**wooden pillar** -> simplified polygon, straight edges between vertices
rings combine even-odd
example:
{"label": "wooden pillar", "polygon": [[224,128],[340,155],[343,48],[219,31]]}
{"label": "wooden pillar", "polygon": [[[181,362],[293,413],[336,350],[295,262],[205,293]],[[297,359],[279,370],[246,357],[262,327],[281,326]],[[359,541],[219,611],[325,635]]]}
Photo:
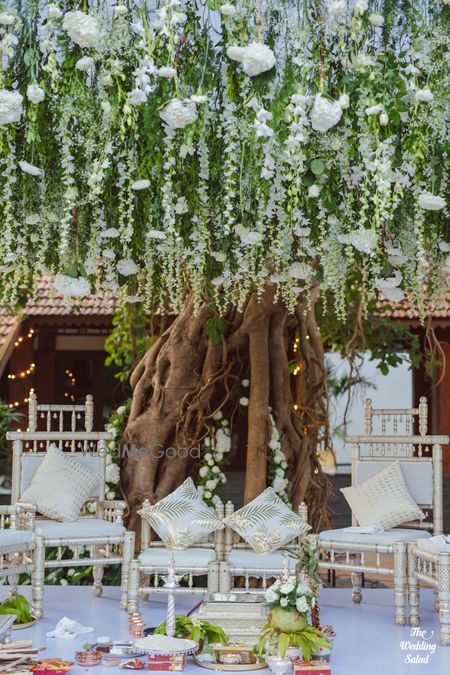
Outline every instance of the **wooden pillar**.
{"label": "wooden pillar", "polygon": [[[437,392],[439,417],[439,433],[447,435],[450,435],[450,343],[441,341],[440,343],[444,351],[446,360],[446,367],[443,374],[443,378],[439,385]],[[443,470],[444,474],[450,474],[450,445],[442,447],[443,453]]]}
{"label": "wooden pillar", "polygon": [[39,403],[55,403],[55,351],[56,331],[54,327],[48,326],[40,326],[38,333],[38,347],[36,351],[36,360],[35,389]]}
{"label": "wooden pillar", "polygon": [[[34,347],[34,337],[29,335],[30,325],[25,321],[16,340],[9,362],[9,371],[7,376],[9,385],[9,398],[8,403],[12,404],[14,410],[26,415],[28,406],[26,401],[33,386],[33,378],[35,362]],[[26,416],[17,423],[17,427],[22,429],[26,428]]]}

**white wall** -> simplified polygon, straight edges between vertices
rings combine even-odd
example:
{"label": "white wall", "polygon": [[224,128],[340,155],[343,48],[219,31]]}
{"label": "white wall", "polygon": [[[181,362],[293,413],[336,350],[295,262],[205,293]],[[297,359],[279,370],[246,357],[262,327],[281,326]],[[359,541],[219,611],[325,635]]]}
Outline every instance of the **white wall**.
{"label": "white wall", "polygon": [[[370,362],[368,355],[364,360],[360,371],[365,380],[369,380],[374,387],[366,387],[355,385],[351,403],[347,416],[346,434],[352,434],[363,433],[364,420],[363,415],[364,398],[372,398],[373,408],[399,408],[412,406],[412,373],[406,362],[397,367],[390,369],[388,375],[384,376],[376,367],[376,362]],[[333,434],[333,445],[336,455],[339,472],[345,472],[350,470],[351,454],[351,445],[345,445],[341,437],[343,432],[342,428]],[[334,430],[342,424],[347,400],[345,396],[331,402],[330,413],[331,430]],[[326,356],[327,365],[331,366],[336,373],[336,377],[341,377],[348,373],[348,363],[337,354],[329,352]]]}

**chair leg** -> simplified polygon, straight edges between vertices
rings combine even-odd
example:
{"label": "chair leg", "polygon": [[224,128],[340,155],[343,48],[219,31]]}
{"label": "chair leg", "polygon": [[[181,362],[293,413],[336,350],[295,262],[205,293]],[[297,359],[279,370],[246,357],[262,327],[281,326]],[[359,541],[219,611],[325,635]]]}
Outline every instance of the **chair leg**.
{"label": "chair leg", "polygon": [[31,576],[32,586],[32,613],[37,619],[41,619],[43,616],[43,602],[45,571],[45,546],[43,536],[35,536],[34,561],[34,568]]}
{"label": "chair leg", "polygon": [[362,601],[362,573],[351,573],[352,590],[352,599],[353,603],[358,604]]}
{"label": "chair leg", "polygon": [[417,565],[417,558],[410,549],[408,552],[408,594],[409,616],[409,624],[412,626],[419,626],[420,624],[419,608],[420,602],[420,586],[419,581],[415,574]]}
{"label": "chair leg", "polygon": [[219,562],[219,589],[221,593],[227,593],[231,591],[232,585],[232,578],[230,566],[229,562]]}
{"label": "chair leg", "polygon": [[[95,597],[100,597],[103,592],[102,582],[104,571],[104,567],[93,563],[93,572],[94,582],[92,591]],[[101,546],[95,545],[93,548],[93,556],[96,561],[102,557]]]}
{"label": "chair leg", "polygon": [[404,543],[397,543],[393,545],[394,567],[394,593],[395,615],[395,624],[399,626],[405,626],[407,621],[406,612],[407,569],[407,545]]}
{"label": "chair leg", "polygon": [[215,593],[219,591],[220,583],[220,564],[217,562],[211,562],[208,564],[207,583],[207,592],[210,594]]}
{"label": "chair leg", "polygon": [[128,599],[129,570],[130,564],[134,554],[135,534],[134,532],[126,531],[124,538],[122,557],[121,590],[121,596],[120,607],[125,610],[127,609]]}
{"label": "chair leg", "polygon": [[135,559],[130,562],[129,568],[128,591],[128,611],[133,612],[138,611],[139,605],[140,574],[140,564],[139,560]]}
{"label": "chair leg", "polygon": [[442,646],[450,646],[450,558],[448,554],[440,557],[445,559],[437,563],[437,577],[438,589],[439,609],[440,631],[440,642]]}

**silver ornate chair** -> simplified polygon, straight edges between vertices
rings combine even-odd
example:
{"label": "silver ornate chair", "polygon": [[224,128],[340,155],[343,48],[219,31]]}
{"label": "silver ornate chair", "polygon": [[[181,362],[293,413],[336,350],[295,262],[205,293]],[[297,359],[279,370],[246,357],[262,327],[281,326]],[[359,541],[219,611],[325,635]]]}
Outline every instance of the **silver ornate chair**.
{"label": "silver ornate chair", "polygon": [[[355,603],[361,602],[362,577],[363,573],[394,577],[395,624],[406,625],[407,559],[409,545],[422,538],[430,537],[430,533],[441,534],[443,525],[442,480],[442,445],[448,443],[448,436],[409,435],[368,435],[349,437],[345,440],[353,445],[352,464],[352,486],[365,481],[388,466],[394,460],[400,462],[405,481],[412,498],[425,511],[426,520],[419,522],[411,522],[378,534],[349,533],[343,528],[321,532],[318,537],[321,554],[321,569],[351,572],[353,591],[352,598]],[[352,515],[352,525],[357,524]]]}
{"label": "silver ornate chair", "polygon": [[35,507],[30,504],[20,503],[20,504],[0,506],[0,577],[3,583],[7,582],[11,593],[16,593],[19,575],[23,573],[32,574],[33,588],[33,600],[34,598],[34,525]]}
{"label": "silver ornate chair", "polygon": [[[93,594],[99,597],[102,593],[102,579],[105,566],[116,564],[122,565],[121,598],[121,607],[126,609],[127,603],[129,564],[134,554],[134,532],[127,532],[123,524],[123,513],[126,506],[124,501],[105,499],[105,487],[106,441],[111,440],[109,432],[35,431],[22,432],[8,432],[7,438],[13,442],[12,503],[15,504],[30,483],[50,444],[54,443],[62,450],[72,453],[75,458],[100,475],[100,482],[88,499],[95,504],[95,514],[83,515],[86,509],[82,510],[78,519],[73,522],[63,522],[37,517],[35,523],[35,599],[35,613],[39,619],[42,614],[42,603],[45,569],[65,567],[81,567],[89,564],[93,566],[94,585]],[[45,551],[54,547],[57,551],[56,559],[45,559]],[[71,549],[72,555],[68,558],[66,548]],[[89,557],[81,556],[87,549]]]}
{"label": "silver ornate chair", "polygon": [[[28,431],[39,431],[39,427],[43,426],[47,432],[54,431],[81,431],[92,432],[94,419],[94,403],[92,395],[87,395],[84,404],[42,404],[38,403],[37,396],[33,389],[29,393],[28,408]],[[84,429],[79,429],[80,425]]]}
{"label": "silver ornate chair", "polygon": [[430,541],[418,542],[409,549],[409,586],[410,610],[409,623],[413,626],[420,626],[419,606],[420,596],[420,582],[430,585],[436,593],[435,607],[439,613],[440,625],[440,642],[442,646],[450,646],[450,543],[441,550],[431,545]]}
{"label": "silver ornate chair", "polygon": [[[231,528],[226,527],[224,533],[223,559],[220,563],[220,584],[219,589],[221,593],[250,593],[260,595],[267,587],[269,579],[279,576],[283,573],[287,575],[295,566],[295,561],[287,554],[297,549],[297,542],[289,544],[268,554],[261,554],[254,551],[247,543],[243,542]],[[303,522],[307,523],[308,516],[306,503],[301,503],[298,512]],[[233,502],[227,502],[225,509],[225,517],[231,516],[234,511]],[[236,585],[234,580],[239,577],[243,579],[243,585]],[[252,586],[251,579],[260,581],[257,586]]]}
{"label": "silver ornate chair", "polygon": [[[222,558],[223,544],[223,530],[218,530],[205,540],[198,542],[183,550],[174,551],[175,574],[186,579],[187,584],[178,586],[174,589],[174,593],[194,593],[198,594],[213,593],[219,591],[219,565]],[[167,573],[170,553],[161,541],[152,538],[152,529],[145,519],[141,517],[141,551],[137,559],[133,560],[130,565],[128,604],[129,611],[134,611],[138,608],[139,598],[148,599],[152,593],[163,593],[168,591],[160,583]],[[207,587],[194,585],[194,577],[207,576]],[[222,519],[224,515],[224,505],[219,501],[215,507],[217,516]],[[150,505],[150,501],[144,500],[143,507]]]}

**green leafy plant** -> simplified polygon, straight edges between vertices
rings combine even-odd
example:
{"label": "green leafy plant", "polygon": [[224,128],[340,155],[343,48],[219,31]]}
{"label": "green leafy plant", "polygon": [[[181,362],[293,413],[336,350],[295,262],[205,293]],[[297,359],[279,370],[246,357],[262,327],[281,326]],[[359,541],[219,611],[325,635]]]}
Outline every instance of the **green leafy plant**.
{"label": "green leafy plant", "polygon": [[[195,618],[191,618],[185,615],[176,615],[175,620],[175,636],[179,638],[187,637],[197,642],[204,640],[210,644],[217,643],[227,644],[229,639],[221,627],[210,624],[208,621]],[[155,634],[166,634],[166,621],[156,626]]]}
{"label": "green leafy plant", "polygon": [[34,620],[30,609],[30,605],[26,597],[20,594],[16,594],[9,597],[0,604],[0,614],[16,614],[16,625],[25,624]]}
{"label": "green leafy plant", "polygon": [[95,645],[89,643],[85,643],[82,648],[83,648],[83,650],[87,652],[91,652],[95,650],[94,649]]}
{"label": "green leafy plant", "polygon": [[319,648],[330,648],[330,640],[325,637],[321,631],[310,626],[306,625],[301,631],[287,632],[281,630],[273,626],[269,623],[264,628],[258,644],[258,650],[260,654],[263,652],[267,641],[275,641],[279,652],[282,658],[284,658],[289,647],[297,647],[301,648],[304,660],[309,660],[311,656],[311,652],[318,652]]}

